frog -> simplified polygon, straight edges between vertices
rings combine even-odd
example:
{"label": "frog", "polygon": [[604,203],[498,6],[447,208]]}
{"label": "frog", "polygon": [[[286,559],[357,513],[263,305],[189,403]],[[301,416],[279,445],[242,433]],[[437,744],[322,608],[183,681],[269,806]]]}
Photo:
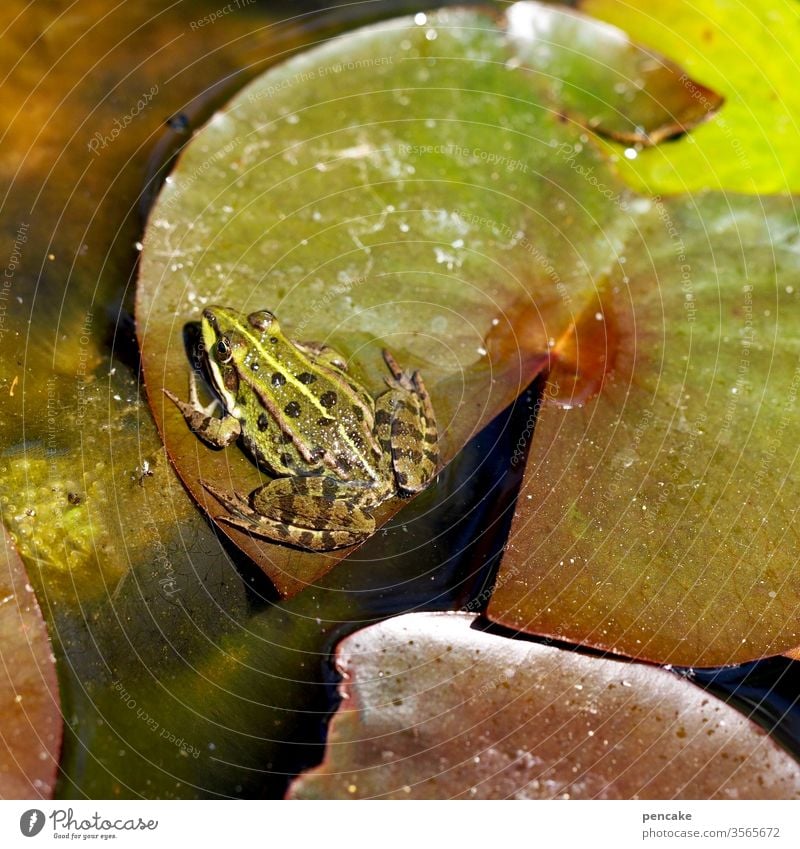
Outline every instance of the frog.
{"label": "frog", "polygon": [[215,517],[218,521],[260,538],[299,549],[318,552],[356,545],[375,533],[374,509],[392,497],[409,497],[425,489],[435,477],[439,462],[439,437],[431,399],[419,371],[403,370],[387,349],[381,352],[389,373],[384,379],[387,388],[375,396],[350,372],[345,357],[328,344],[298,341],[285,334],[273,312],[260,310],[246,314],[230,307],[213,305],[203,309],[200,324],[200,359],[216,399],[204,406],[199,400],[196,370],[190,370],[187,402],[164,387],[164,394],[175,404],[192,432],[209,447],[222,450],[236,442],[271,479],[245,496],[237,492],[226,492],[201,479],[200,483],[227,511]]}

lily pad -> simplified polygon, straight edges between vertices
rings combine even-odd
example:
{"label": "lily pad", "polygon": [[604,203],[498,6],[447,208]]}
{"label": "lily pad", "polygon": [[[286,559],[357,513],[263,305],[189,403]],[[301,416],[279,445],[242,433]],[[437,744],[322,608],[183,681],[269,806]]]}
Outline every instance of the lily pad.
{"label": "lily pad", "polygon": [[[566,328],[594,291],[593,273],[608,267],[632,225],[625,189],[576,121],[564,121],[564,110],[582,111],[587,124],[609,125],[609,133],[644,122],[649,133],[663,133],[664,114],[643,108],[646,98],[616,84],[646,60],[616,31],[575,15],[524,2],[499,18],[494,10],[443,10],[362,29],[291,59],[250,84],[206,125],[187,147],[151,213],[137,293],[137,326],[149,399],[175,468],[198,502],[213,516],[222,510],[199,486],[201,477],[223,491],[252,492],[263,476],[237,447],[217,454],[200,443],[161,390],[185,397],[189,367],[184,335],[206,304],[221,303],[244,312],[269,308],[294,338],[331,344],[350,358],[360,379],[376,394],[384,383],[380,348],[389,347],[403,366],[419,368],[431,393],[440,430],[442,459],[446,462],[529,383],[548,361],[547,323]],[[219,526],[264,569],[284,596],[294,594],[334,566],[348,551],[309,555]],[[599,114],[578,86],[590,61],[559,43],[583,30],[598,52],[593,78],[611,110]],[[537,341],[488,360],[484,344],[492,329]],[[678,79],[671,68],[652,77],[660,94]],[[548,61],[550,43],[559,57],[556,75],[539,71]],[[528,293],[536,293],[532,319],[518,308]],[[531,26],[546,19],[553,41],[540,38]],[[379,524],[402,505],[396,500],[380,510]],[[679,93],[671,109],[690,109]],[[608,69],[613,57],[622,71]],[[697,118],[681,113],[687,125]]]}
{"label": "lily pad", "polygon": [[[710,194],[694,198],[656,201],[620,254],[619,264],[602,282],[597,306],[559,342],[548,382],[560,390],[545,393],[507,550],[487,613],[491,619],[509,627],[661,662],[694,666],[719,666],[784,652],[800,641],[796,612],[800,601],[800,579],[796,567],[800,425],[797,409],[800,361],[797,339],[800,303],[800,237],[794,200]],[[601,393],[588,401],[576,394],[572,384],[585,378],[584,358],[605,368]]]}
{"label": "lily pad", "polygon": [[[800,165],[796,153],[800,96],[795,84],[800,40],[797,5],[786,0],[752,0],[745,8],[716,0],[669,0],[636,4],[620,0],[579,0],[581,10],[623,28],[636,40],[662,52],[679,62],[693,78],[701,79],[725,97],[725,108],[692,135],[691,143],[681,142],[643,151],[633,160],[619,156],[620,171],[631,184],[647,192],[668,194],[710,188],[755,193],[800,192]],[[684,82],[699,104],[707,101],[707,94],[689,78]]]}
{"label": "lily pad", "polygon": [[0,548],[0,707],[0,799],[31,799],[52,797],[58,771],[58,760],[61,746],[62,724],[54,660],[46,627],[23,564],[9,535],[3,532]]}
{"label": "lily pad", "polygon": [[462,614],[409,614],[361,631],[341,642],[336,653],[342,703],[331,721],[323,765],[300,776],[289,790],[291,798],[366,798],[683,799],[800,798],[800,772],[796,763],[754,724],[728,706],[670,672],[642,664],[599,658],[474,630],[474,617]]}
{"label": "lily pad", "polygon": [[560,103],[563,117],[578,121],[597,133],[624,143],[652,146],[693,129],[713,116],[723,104],[723,97],[688,76],[680,67],[659,54],[631,41],[625,31],[573,11],[531,2],[518,2],[507,8],[506,21],[509,37],[518,49],[520,65],[540,75],[553,103]]}

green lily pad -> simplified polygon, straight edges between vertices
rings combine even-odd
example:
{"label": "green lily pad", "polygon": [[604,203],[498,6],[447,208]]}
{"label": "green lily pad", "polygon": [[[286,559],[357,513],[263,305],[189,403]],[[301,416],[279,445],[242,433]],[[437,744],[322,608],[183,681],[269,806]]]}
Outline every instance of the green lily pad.
{"label": "green lily pad", "polygon": [[[788,650],[800,642],[796,612],[800,598],[794,539],[798,513],[800,348],[797,343],[800,301],[800,237],[794,200],[710,194],[655,202],[620,254],[619,264],[600,282],[599,301],[558,345],[545,392],[507,550],[488,610],[489,617],[505,626],[665,663],[701,666],[732,664]],[[602,392],[587,401],[573,387],[585,380],[586,369],[599,363],[603,369]]]}
{"label": "green lily pad", "polygon": [[[797,156],[797,115],[800,110],[800,96],[795,84],[800,40],[797,5],[786,0],[753,0],[745,8],[717,0],[667,0],[633,4],[624,0],[580,0],[581,10],[623,28],[636,40],[655,48],[681,63],[689,75],[702,80],[725,97],[725,109],[691,135],[692,139],[641,152],[633,161],[620,156],[620,171],[631,184],[645,191],[664,194],[712,188],[755,193],[800,192],[800,163]],[[698,103],[709,103],[706,93],[691,80],[684,81]]]}
{"label": "green lily pad", "polygon": [[23,564],[8,533],[3,532],[0,545],[0,679],[0,795],[2,799],[52,798],[57,775],[62,733],[62,723],[54,659],[46,627]]}
{"label": "green lily pad", "polygon": [[319,767],[300,776],[290,788],[290,798],[361,799],[365,798],[680,799],[799,798],[800,778],[796,763],[755,725],[727,705],[667,671],[642,664],[599,658],[474,630],[474,616],[462,614],[409,614],[363,630],[341,642],[336,653],[342,703],[330,723],[325,761]]}
{"label": "green lily pad", "polygon": [[664,57],[631,41],[626,32],[568,9],[561,9],[534,2],[516,2],[506,11],[506,24],[510,38],[517,48],[520,65],[538,75],[549,91],[551,102],[559,104],[563,117],[578,121],[595,132],[620,142],[651,146],[691,130],[713,116],[722,107],[723,97],[687,76],[682,69]]}
{"label": "green lily pad", "polygon": [[[580,124],[564,120],[565,108],[612,132],[644,122],[647,133],[664,134],[664,113],[645,107],[646,92],[634,97],[618,81],[651,59],[613,29],[539,4],[521,3],[499,18],[492,10],[445,10],[366,28],[293,58],[250,84],[194,137],[163,190],[148,224],[137,295],[137,325],[149,398],[175,468],[198,502],[213,516],[222,510],[200,487],[201,476],[219,489],[250,493],[263,478],[237,447],[218,454],[200,444],[162,390],[186,397],[189,365],[183,334],[207,304],[221,303],[244,312],[266,308],[276,313],[291,337],[334,345],[353,361],[356,373],[375,394],[384,384],[380,348],[389,347],[403,366],[422,370],[439,423],[444,463],[520,392],[548,362],[547,324],[568,327],[576,305],[591,297],[594,287],[589,270],[607,268],[631,224],[626,193],[607,162],[589,143]],[[309,555],[219,526],[264,569],[284,596],[299,591],[335,565],[348,551]],[[596,102],[577,86],[589,60],[559,43],[586,29],[583,45],[595,44],[594,78],[611,111],[597,115]],[[488,361],[484,344],[493,330],[538,341]],[[540,72],[550,59],[526,14],[548,22],[558,60],[556,74]],[[659,94],[671,86],[678,96],[669,108],[690,110],[672,67],[652,76]],[[381,508],[379,524],[402,505],[397,500]],[[534,321],[518,308],[532,301],[527,293],[535,294]],[[688,125],[697,118],[688,112],[679,119]],[[622,70],[608,70],[613,57]]]}

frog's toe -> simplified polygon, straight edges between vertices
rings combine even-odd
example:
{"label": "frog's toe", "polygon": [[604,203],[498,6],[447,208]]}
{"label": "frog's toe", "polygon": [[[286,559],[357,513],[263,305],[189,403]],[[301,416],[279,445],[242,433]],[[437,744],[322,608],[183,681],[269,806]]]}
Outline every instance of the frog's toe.
{"label": "frog's toe", "polygon": [[393,356],[388,350],[384,349],[382,353],[386,365],[391,373],[391,377],[385,378],[385,382],[390,389],[397,389],[412,392],[417,391],[416,379],[419,373],[405,370],[401,368]]}

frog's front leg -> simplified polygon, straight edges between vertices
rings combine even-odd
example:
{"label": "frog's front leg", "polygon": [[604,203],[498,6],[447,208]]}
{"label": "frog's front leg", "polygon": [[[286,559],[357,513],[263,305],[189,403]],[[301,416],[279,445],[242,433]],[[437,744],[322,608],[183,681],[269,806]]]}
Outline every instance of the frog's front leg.
{"label": "frog's front leg", "polygon": [[400,490],[410,495],[425,488],[436,472],[439,458],[438,445],[438,431],[431,402],[420,373],[403,371],[389,352],[384,350],[383,357],[393,377],[385,379],[390,389],[376,399],[375,432],[384,455],[390,455],[396,481]]}
{"label": "frog's front leg", "polygon": [[203,481],[202,486],[227,508],[231,515],[219,515],[217,519],[256,536],[314,551],[326,551],[358,543],[370,536],[375,530],[375,520],[365,509],[373,502],[371,491],[363,485],[352,484],[320,476],[278,478],[258,488],[247,499],[235,493],[228,495]]}
{"label": "frog's front leg", "polygon": [[238,439],[241,434],[241,425],[238,419],[229,415],[225,415],[221,418],[213,417],[213,412],[219,402],[215,400],[206,407],[202,406],[198,398],[195,372],[190,370],[189,383],[189,398],[188,402],[181,401],[175,394],[164,387],[163,392],[177,406],[187,423],[191,431],[207,444],[212,447],[221,449],[229,445]]}

